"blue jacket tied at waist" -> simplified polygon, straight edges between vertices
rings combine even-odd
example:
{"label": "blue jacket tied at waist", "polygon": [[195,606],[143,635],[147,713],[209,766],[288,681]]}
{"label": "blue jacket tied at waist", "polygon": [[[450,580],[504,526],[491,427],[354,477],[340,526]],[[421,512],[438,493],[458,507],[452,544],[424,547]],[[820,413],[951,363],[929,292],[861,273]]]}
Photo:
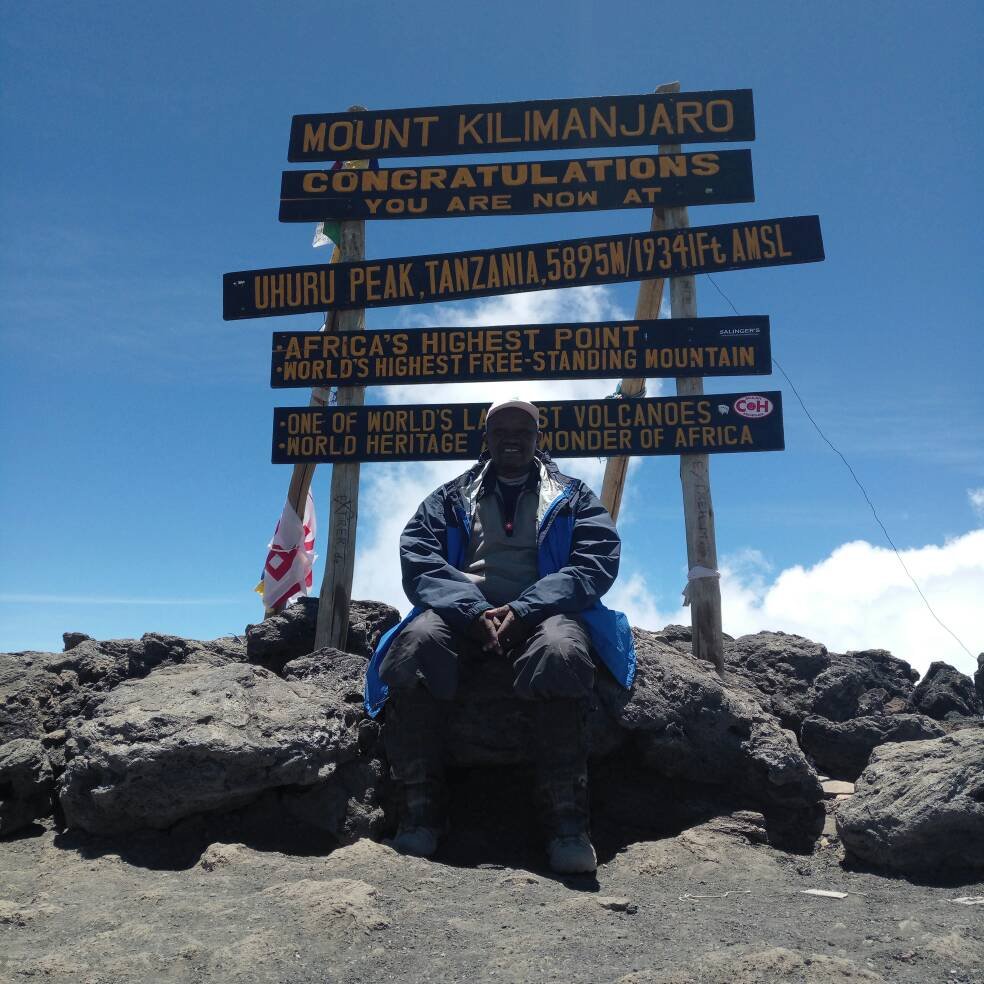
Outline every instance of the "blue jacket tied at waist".
{"label": "blue jacket tied at waist", "polygon": [[[609,589],[619,570],[620,541],[611,517],[590,489],[579,480],[562,474],[547,455],[538,453],[534,461],[540,476],[537,516],[537,561],[539,578],[509,604],[518,618],[533,626],[554,613],[576,614],[588,630],[595,651],[618,682],[627,689],[632,685],[636,662],[634,644],[626,615],[603,606],[599,598]],[[402,622],[381,637],[367,669],[364,703],[370,716],[376,717],[386,700],[388,687],[379,679],[379,666],[394,638],[408,622],[426,609],[434,609],[452,629],[463,633],[481,613],[492,606],[463,572],[475,507],[495,479],[488,461],[483,459],[462,475],[434,491],[422,503],[400,537],[400,552],[404,590],[414,606]]]}

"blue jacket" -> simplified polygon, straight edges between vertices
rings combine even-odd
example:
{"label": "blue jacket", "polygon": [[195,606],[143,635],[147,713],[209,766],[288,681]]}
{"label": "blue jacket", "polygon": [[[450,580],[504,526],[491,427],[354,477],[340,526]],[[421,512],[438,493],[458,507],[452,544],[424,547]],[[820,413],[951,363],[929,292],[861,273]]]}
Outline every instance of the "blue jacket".
{"label": "blue jacket", "polygon": [[[585,484],[561,473],[547,455],[538,453],[535,460],[540,473],[537,533],[539,579],[509,604],[517,616],[531,626],[556,613],[576,613],[588,630],[596,653],[623,687],[631,687],[635,672],[635,649],[628,620],[623,613],[607,609],[599,600],[616,579],[621,543],[609,513]],[[433,609],[455,630],[463,633],[480,613],[492,607],[474,582],[463,573],[475,508],[494,478],[487,457],[460,476],[437,489],[423,501],[401,535],[400,552],[404,589],[414,607],[400,623],[381,637],[367,669],[364,703],[370,716],[376,717],[386,700],[388,688],[380,681],[378,669],[387,650],[403,627],[424,610]]]}

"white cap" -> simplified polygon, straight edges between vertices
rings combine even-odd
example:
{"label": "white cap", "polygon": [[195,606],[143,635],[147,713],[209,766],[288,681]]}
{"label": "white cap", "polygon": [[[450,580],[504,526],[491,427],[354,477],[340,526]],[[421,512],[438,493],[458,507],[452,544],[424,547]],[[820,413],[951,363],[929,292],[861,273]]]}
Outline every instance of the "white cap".
{"label": "white cap", "polygon": [[537,407],[531,403],[517,398],[494,401],[488,410],[486,417],[486,427],[488,426],[488,422],[494,413],[504,409],[516,409],[521,410],[530,415],[539,427],[539,412]]}

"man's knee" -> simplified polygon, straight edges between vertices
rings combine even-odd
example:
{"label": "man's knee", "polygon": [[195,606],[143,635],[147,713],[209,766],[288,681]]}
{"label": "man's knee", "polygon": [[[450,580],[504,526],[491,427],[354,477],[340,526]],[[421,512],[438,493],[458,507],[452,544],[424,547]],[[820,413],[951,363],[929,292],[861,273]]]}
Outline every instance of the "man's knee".
{"label": "man's knee", "polygon": [[398,690],[412,688],[422,683],[439,699],[451,699],[457,688],[457,657],[452,633],[444,620],[434,610],[427,610],[416,617],[400,630],[380,664],[379,677],[388,687]]}
{"label": "man's knee", "polygon": [[539,625],[528,641],[526,652],[517,662],[518,672],[513,686],[519,696],[528,699],[573,698],[586,696],[592,691],[595,675],[595,665],[587,632],[576,619],[563,615],[556,615],[549,618]]}
{"label": "man's knee", "polygon": [[451,641],[451,631],[444,619],[433,610],[428,609],[424,611],[408,623],[399,633],[393,643],[393,648],[397,647],[415,650],[445,646]]}

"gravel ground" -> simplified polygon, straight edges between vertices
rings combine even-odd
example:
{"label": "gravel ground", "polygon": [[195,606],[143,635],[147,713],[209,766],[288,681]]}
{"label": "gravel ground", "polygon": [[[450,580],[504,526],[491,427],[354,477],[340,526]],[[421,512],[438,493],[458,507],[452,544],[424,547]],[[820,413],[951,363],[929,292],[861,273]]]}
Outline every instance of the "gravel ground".
{"label": "gravel ground", "polygon": [[[600,832],[601,862],[596,878],[561,879],[545,871],[525,813],[512,802],[480,806],[456,818],[455,830],[435,862],[405,858],[368,839],[333,851],[302,836],[273,841],[226,820],[190,821],[170,831],[109,840],[40,826],[0,845],[0,974],[3,981],[99,982],[363,982],[368,980],[620,982],[624,984],[750,984],[754,982],[974,982],[984,980],[984,906],[958,904],[956,898],[984,895],[984,883],[922,885],[846,867],[838,840],[829,830],[812,855],[787,854],[766,844],[759,817],[751,812],[714,817],[665,836],[625,843]],[[844,899],[805,894],[807,889],[848,893]]]}

